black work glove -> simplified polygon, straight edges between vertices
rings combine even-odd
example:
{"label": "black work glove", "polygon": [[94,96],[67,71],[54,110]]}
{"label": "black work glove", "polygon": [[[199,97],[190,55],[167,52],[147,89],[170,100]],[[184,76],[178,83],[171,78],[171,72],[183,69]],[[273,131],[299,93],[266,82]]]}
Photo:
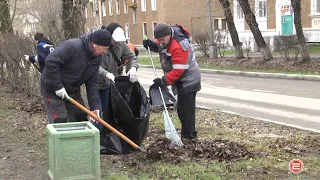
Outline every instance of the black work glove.
{"label": "black work glove", "polygon": [[153,80],[154,84],[158,87],[165,87],[166,86],[164,80],[161,78],[157,78]]}
{"label": "black work glove", "polygon": [[145,39],[147,40],[143,40],[143,45],[147,50],[149,45],[149,48],[151,46],[151,42],[150,41],[152,40],[149,39]]}

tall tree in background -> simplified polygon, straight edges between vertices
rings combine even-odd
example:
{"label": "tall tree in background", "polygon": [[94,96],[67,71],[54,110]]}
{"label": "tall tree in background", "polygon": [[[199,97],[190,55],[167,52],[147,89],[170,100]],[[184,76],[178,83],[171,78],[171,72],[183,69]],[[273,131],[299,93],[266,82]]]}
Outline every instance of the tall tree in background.
{"label": "tall tree in background", "polygon": [[9,4],[8,0],[0,0],[0,32],[7,33],[13,33],[12,20],[11,22],[10,13]]}
{"label": "tall tree in background", "polygon": [[273,59],[273,57],[268,46],[267,46],[259,28],[255,15],[252,11],[248,0],[238,0],[238,1],[245,16],[245,19],[252,33],[257,44],[262,55],[264,60],[269,60]]}
{"label": "tall tree in background", "polygon": [[224,13],[230,34],[235,50],[236,55],[235,53],[236,58],[241,58],[245,57],[243,55],[242,46],[241,46],[237,30],[236,31],[236,27],[234,23],[232,11],[231,12],[229,0],[219,0],[219,1],[223,8],[224,12]]}
{"label": "tall tree in background", "polygon": [[84,13],[85,12],[85,8],[88,2],[88,0],[62,0],[62,17],[64,33],[65,39],[75,38],[78,37],[84,33],[85,33],[85,23],[86,21]]}
{"label": "tall tree in background", "polygon": [[304,35],[302,27],[301,18],[301,0],[291,0],[292,8],[293,6],[294,16],[294,22],[296,30],[297,39],[299,44],[300,52],[301,52],[302,62],[306,62],[310,61],[310,58],[309,53],[307,49]]}

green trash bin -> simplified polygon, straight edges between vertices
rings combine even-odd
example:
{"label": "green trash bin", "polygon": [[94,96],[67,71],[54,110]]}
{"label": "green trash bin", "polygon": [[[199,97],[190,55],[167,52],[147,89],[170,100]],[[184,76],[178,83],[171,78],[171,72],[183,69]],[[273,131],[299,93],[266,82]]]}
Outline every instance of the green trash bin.
{"label": "green trash bin", "polygon": [[88,122],[83,122],[48,124],[46,130],[47,147],[48,169],[48,175],[51,180],[97,180],[101,180],[100,169],[100,138],[99,131],[94,125],[87,121]]}

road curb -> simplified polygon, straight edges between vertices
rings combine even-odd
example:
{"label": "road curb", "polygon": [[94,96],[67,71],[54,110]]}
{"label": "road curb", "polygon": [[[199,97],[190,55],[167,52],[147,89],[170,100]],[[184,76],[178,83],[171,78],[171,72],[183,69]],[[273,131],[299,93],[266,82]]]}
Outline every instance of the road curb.
{"label": "road curb", "polygon": [[[316,75],[307,75],[291,74],[273,73],[254,72],[236,71],[223,70],[205,69],[200,69],[201,74],[202,73],[211,74],[219,74],[234,75],[238,75],[252,77],[271,78],[285,79],[300,80],[316,81],[320,81],[320,76]],[[139,65],[140,67],[147,68],[152,68],[152,66],[150,65]],[[156,67],[156,69],[161,69],[160,67]]]}

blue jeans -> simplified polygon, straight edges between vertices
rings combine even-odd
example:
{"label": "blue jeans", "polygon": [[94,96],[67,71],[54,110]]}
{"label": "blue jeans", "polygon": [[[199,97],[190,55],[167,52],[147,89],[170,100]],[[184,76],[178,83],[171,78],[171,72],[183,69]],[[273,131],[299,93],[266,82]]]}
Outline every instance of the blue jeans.
{"label": "blue jeans", "polygon": [[[108,113],[109,105],[109,101],[110,101],[109,99],[110,95],[109,88],[105,89],[99,89],[99,98],[102,110],[101,108],[101,115],[102,119],[106,121],[107,123],[108,119],[105,119],[107,114],[105,113]],[[100,131],[102,127],[102,124],[97,122],[98,123],[93,123]]]}

